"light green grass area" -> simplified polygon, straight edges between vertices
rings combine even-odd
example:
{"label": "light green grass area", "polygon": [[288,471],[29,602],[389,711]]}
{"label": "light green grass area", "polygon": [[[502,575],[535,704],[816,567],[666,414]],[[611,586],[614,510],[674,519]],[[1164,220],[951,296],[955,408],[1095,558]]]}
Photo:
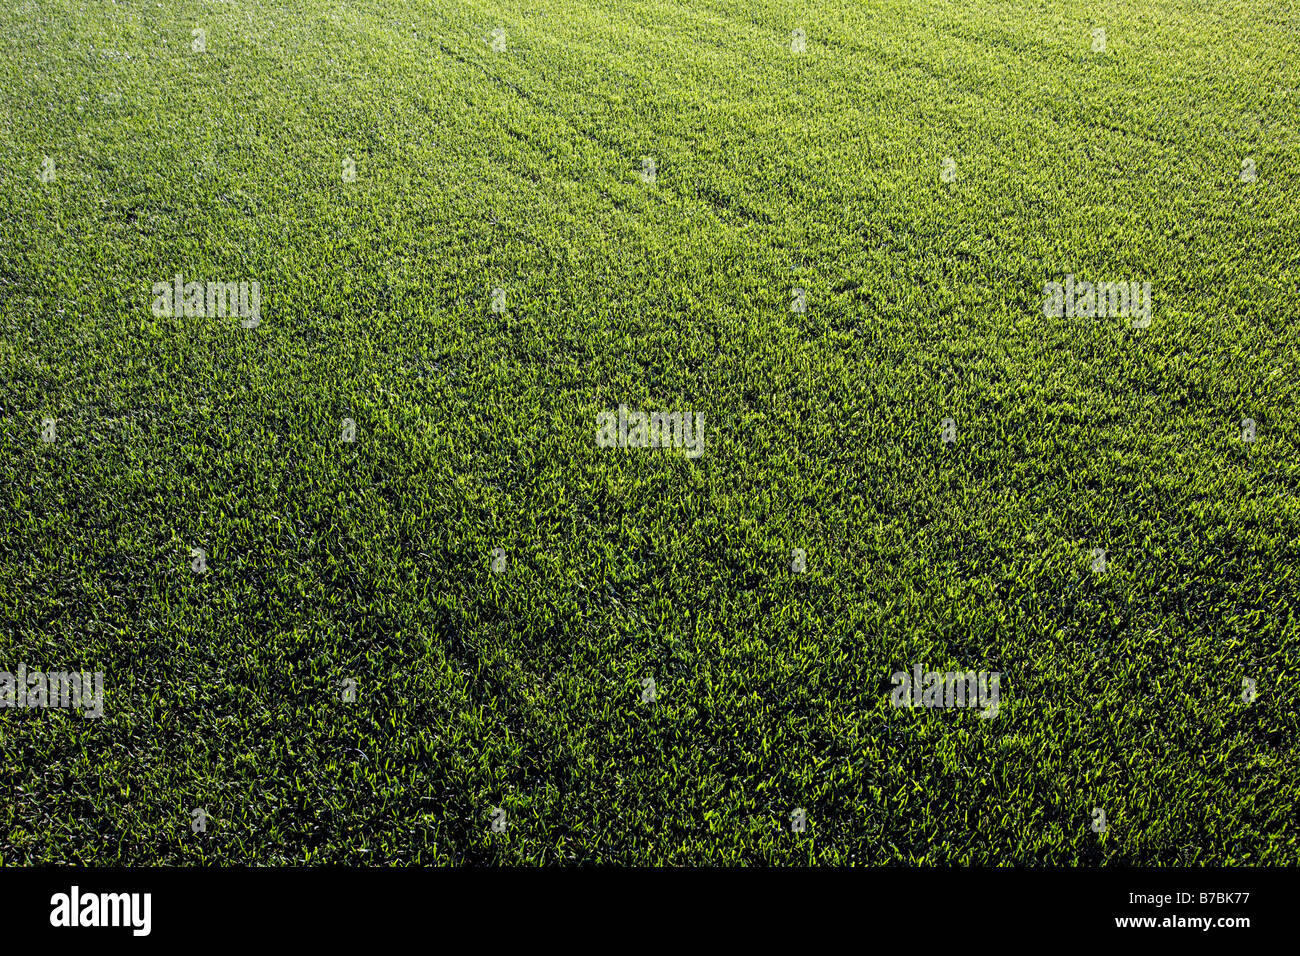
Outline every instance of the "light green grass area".
{"label": "light green grass area", "polygon": [[[0,670],[103,670],[105,717],[51,709],[0,710],[0,863],[1300,864],[1300,363],[1300,15],[1292,2],[847,0],[375,0],[283,3],[14,0],[0,19]],[[705,452],[598,447],[597,416],[618,407],[703,415]],[[1000,712],[891,707],[893,672],[998,671]],[[1151,283],[1152,322],[1045,315],[1043,285],[1064,278]],[[260,282],[262,320],[154,315],[152,288],[180,272],[186,281]]]}

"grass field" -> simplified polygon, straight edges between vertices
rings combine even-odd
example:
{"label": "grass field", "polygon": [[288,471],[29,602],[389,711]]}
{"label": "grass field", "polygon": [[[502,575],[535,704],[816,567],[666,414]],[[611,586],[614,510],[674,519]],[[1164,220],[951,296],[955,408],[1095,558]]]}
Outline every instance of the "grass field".
{"label": "grass field", "polygon": [[[0,19],[0,670],[103,672],[103,717],[35,706],[0,709],[0,863],[1300,864],[1300,366],[1300,14],[1293,3],[673,0],[293,0],[284,4],[14,0]],[[999,673],[997,713],[893,706],[894,672]],[[597,422],[617,408],[698,415],[703,450],[602,447]],[[1045,283],[1149,282],[1151,319],[1048,314]],[[187,282],[259,283],[255,319],[158,309],[177,273]]]}

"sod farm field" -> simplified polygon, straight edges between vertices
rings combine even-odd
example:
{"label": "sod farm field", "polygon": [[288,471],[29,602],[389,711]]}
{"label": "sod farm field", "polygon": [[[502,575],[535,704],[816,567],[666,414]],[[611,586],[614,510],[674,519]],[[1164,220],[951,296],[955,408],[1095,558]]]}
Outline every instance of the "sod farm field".
{"label": "sod farm field", "polygon": [[1300,13],[1291,2],[886,0],[298,0],[284,3],[16,0],[0,8],[0,854],[2,864],[1300,864]]}

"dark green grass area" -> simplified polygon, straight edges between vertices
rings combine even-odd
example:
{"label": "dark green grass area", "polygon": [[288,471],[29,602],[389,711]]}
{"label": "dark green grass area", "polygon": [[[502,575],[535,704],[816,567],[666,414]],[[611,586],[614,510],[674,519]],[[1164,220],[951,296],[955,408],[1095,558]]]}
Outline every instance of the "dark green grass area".
{"label": "dark green grass area", "polygon": [[[665,0],[296,0],[283,4],[16,0],[0,17],[0,670],[103,670],[106,714],[0,709],[0,863],[1300,864],[1300,605],[1300,25],[1290,3],[1096,2]],[[1065,276],[1152,283],[1152,323],[1044,316],[1042,284]],[[999,715],[890,706],[893,672],[1000,671]],[[597,415],[618,406],[703,415],[705,453],[597,447]],[[259,281],[263,321],[153,315],[151,285],[180,273],[189,281]]]}

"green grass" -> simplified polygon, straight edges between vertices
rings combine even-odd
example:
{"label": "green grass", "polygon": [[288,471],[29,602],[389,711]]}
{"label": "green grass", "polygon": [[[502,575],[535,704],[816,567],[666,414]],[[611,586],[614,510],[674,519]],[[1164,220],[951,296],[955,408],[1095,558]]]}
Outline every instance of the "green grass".
{"label": "green grass", "polygon": [[[18,0],[0,12],[0,670],[104,670],[105,716],[0,709],[0,863],[1300,864],[1300,445],[1296,387],[1300,349],[1300,32],[1290,3],[1096,2],[665,0],[293,0],[284,4]],[[890,707],[891,673],[913,667],[1002,672],[999,715]],[[1065,276],[1152,283],[1153,323],[1045,317],[1042,283]],[[704,415],[705,454],[596,447],[596,416],[619,405]],[[153,316],[150,287],[180,272],[189,280],[260,281],[263,321]],[[190,832],[196,807],[212,814],[207,833]]]}

